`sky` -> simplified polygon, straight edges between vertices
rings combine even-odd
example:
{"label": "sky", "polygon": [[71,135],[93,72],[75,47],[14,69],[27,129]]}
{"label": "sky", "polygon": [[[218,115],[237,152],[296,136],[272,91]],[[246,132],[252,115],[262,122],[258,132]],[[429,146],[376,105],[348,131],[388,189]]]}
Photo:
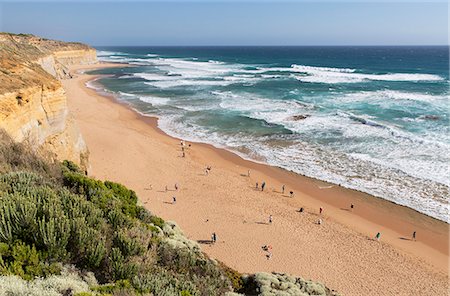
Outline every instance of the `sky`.
{"label": "sky", "polygon": [[274,1],[265,0],[229,1],[225,0],[195,1],[182,0],[176,1],[70,1],[66,0],[49,2],[0,0],[0,31],[19,33],[30,33],[48,38],[69,41],[80,41],[94,46],[115,45],[131,46],[136,45],[340,45],[448,45],[448,20],[449,10],[447,1],[376,1],[355,0],[348,2],[332,0],[326,1]]}

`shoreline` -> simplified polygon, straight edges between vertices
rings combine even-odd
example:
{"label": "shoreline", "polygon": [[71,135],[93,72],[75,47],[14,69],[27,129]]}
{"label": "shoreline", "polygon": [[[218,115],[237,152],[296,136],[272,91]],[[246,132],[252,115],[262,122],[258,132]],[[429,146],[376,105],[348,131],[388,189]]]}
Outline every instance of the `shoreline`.
{"label": "shoreline", "polygon": [[[408,257],[412,257],[424,262],[437,272],[445,274],[448,282],[448,224],[414,210],[368,194],[297,174],[280,168],[247,160],[230,151],[202,143],[194,143],[188,152],[189,166],[201,167],[207,164],[213,166],[213,174],[217,170],[227,178],[236,178],[230,183],[232,187],[236,182],[247,184],[246,194],[253,193],[254,181],[265,180],[271,192],[262,193],[270,202],[264,201],[264,206],[270,209],[264,212],[274,214],[274,218],[289,227],[291,232],[296,230],[292,217],[300,214],[286,214],[279,209],[293,211],[301,206],[305,208],[309,221],[307,227],[317,219],[319,206],[323,206],[325,210],[322,217],[327,227],[351,229],[349,234],[370,250],[374,247],[360,239],[372,238],[378,231],[383,233],[381,246],[388,245]],[[128,120],[121,123],[142,135],[149,141],[158,141],[149,139],[149,135],[159,134],[159,146],[170,147],[173,157],[180,158],[179,140],[164,133],[157,125],[157,118],[142,115],[112,97],[101,96],[94,90],[87,88],[84,84],[95,77],[84,73],[71,80],[63,81],[69,100],[69,107],[81,127],[82,133],[94,157],[95,144],[91,145],[93,140],[86,139],[86,127],[93,123],[88,118],[81,116],[80,106],[73,108],[72,91],[83,92],[97,100],[106,100],[102,104],[110,104],[113,111]],[[109,178],[123,183],[136,190],[144,205],[151,203],[148,207],[164,218],[171,218],[179,223],[191,239],[197,239],[201,232],[201,222],[181,216],[164,202],[154,203],[155,199],[164,199],[164,195],[153,192],[155,196],[148,197],[148,192],[117,172],[110,172],[111,165],[106,168],[100,168],[100,161],[92,160],[94,176],[101,178]],[[223,260],[225,256],[230,257],[243,250],[238,248],[231,254],[202,245],[205,252],[242,272],[248,272],[248,264],[240,264],[235,260]],[[281,179],[286,186],[287,191],[292,190],[296,193],[293,199],[277,193],[281,186]],[[232,209],[238,201],[234,196],[222,202]],[[265,261],[256,264],[260,270],[271,270]],[[418,242],[409,241],[412,231],[418,231]],[[330,287],[339,290],[333,283],[340,283],[337,277],[336,281],[327,279],[327,283]],[[249,209],[253,203],[256,209],[260,207],[260,202],[252,198],[249,202]],[[245,210],[237,208],[230,212],[226,211],[223,216],[239,213]],[[321,271],[313,275],[321,279],[331,278]],[[193,203],[202,203],[194,195],[186,194]],[[350,287],[339,292],[350,294],[355,289]],[[90,68],[105,68],[108,64],[97,64]],[[249,168],[251,172],[251,177],[241,177]],[[141,122],[132,127],[129,121],[134,119]],[[274,233],[274,238],[287,239],[283,235]],[[278,271],[289,272],[298,269],[294,267]],[[355,204],[355,209],[350,213],[349,204]],[[320,189],[319,186],[328,186],[333,185],[331,189]],[[188,174],[186,178],[194,179],[199,177]],[[128,65],[114,64],[108,66],[121,67]],[[300,271],[294,274],[305,276],[304,272]],[[150,126],[152,131],[140,130]],[[168,174],[164,169],[158,168],[161,173]],[[219,212],[223,209],[212,209],[212,212]],[[239,240],[240,236],[236,234],[233,240]],[[290,253],[289,245],[284,252]],[[216,191],[207,187],[209,193]],[[227,252],[233,252],[233,249],[227,248]],[[81,65],[79,69],[89,68]],[[252,214],[246,211],[244,216]],[[69,94],[68,87],[69,83],[71,90]],[[239,187],[239,195],[243,189]],[[176,164],[181,159],[175,159]],[[184,190],[184,181],[181,185]],[[106,151],[104,145],[102,151]],[[286,266],[290,264],[288,259]]]}
{"label": "shoreline", "polygon": [[[385,198],[371,194],[362,190],[346,187],[332,182],[301,174],[291,170],[276,165],[272,165],[263,161],[260,161],[247,157],[243,154],[221,146],[218,146],[212,143],[200,142],[193,140],[189,140],[172,135],[160,128],[158,123],[159,117],[156,115],[147,115],[134,108],[129,104],[125,102],[122,102],[116,99],[113,94],[107,93],[85,85],[89,89],[95,91],[96,93],[109,99],[114,103],[122,105],[131,110],[140,116],[142,120],[146,121],[157,131],[163,135],[179,141],[179,140],[183,140],[200,145],[205,145],[211,147],[211,149],[217,149],[227,153],[230,153],[238,157],[240,160],[271,167],[278,169],[290,174],[293,174],[300,177],[309,179],[312,181],[323,183],[322,185],[329,187],[329,186],[338,187],[352,192],[356,192],[369,198],[373,198],[382,200],[382,202],[386,202],[392,204],[392,206],[398,206],[414,212],[419,215],[423,215],[437,222],[442,222],[448,225],[450,232],[450,221],[445,221],[422,212],[418,210]],[[129,67],[133,65],[118,63],[108,62],[104,64],[110,67]],[[93,82],[104,77],[110,75],[95,75],[91,79],[86,81],[86,83]],[[450,248],[446,248],[447,254],[450,252]]]}

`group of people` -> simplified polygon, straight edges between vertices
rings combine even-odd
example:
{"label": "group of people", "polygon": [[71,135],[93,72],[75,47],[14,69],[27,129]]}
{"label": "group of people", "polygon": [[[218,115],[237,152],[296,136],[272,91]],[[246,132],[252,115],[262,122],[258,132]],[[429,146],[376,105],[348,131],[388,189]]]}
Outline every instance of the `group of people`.
{"label": "group of people", "polygon": [[[186,155],[185,151],[186,149],[186,144],[184,140],[181,140],[180,142],[182,154],[183,159]],[[188,144],[188,147],[191,147],[191,144]]]}
{"label": "group of people", "polygon": [[266,257],[268,261],[269,260],[272,258],[272,246],[270,245],[265,245],[261,247],[263,251],[267,252],[266,253]]}

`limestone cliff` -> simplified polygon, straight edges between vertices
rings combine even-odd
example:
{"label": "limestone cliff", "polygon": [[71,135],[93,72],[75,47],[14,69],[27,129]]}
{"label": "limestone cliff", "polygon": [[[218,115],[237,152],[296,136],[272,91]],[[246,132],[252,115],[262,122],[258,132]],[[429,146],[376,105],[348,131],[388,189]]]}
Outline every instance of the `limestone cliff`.
{"label": "limestone cliff", "polygon": [[5,33],[0,33],[0,126],[15,140],[20,142],[27,141],[36,149],[47,150],[59,160],[67,159],[71,160],[87,169],[88,163],[88,150],[77,126],[67,107],[65,92],[59,80],[71,77],[67,67],[76,64],[88,64],[97,62],[95,49],[81,43],[68,43],[44,39],[31,35],[17,35]]}

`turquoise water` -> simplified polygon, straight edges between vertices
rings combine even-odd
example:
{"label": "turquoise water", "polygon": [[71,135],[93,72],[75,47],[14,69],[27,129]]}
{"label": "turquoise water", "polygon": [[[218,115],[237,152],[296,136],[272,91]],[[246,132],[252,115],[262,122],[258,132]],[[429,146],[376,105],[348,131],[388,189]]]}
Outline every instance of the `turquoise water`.
{"label": "turquoise water", "polygon": [[100,70],[96,72],[110,75],[88,85],[112,93],[118,100],[126,102],[141,113],[159,116],[159,127],[171,135],[193,141],[210,143],[233,151],[246,158],[275,165],[305,175],[362,191],[407,206],[444,221],[448,220],[449,192],[449,149],[450,145],[449,120],[449,64],[448,47],[122,47],[118,48],[99,48],[99,60],[127,63],[133,67]]}

